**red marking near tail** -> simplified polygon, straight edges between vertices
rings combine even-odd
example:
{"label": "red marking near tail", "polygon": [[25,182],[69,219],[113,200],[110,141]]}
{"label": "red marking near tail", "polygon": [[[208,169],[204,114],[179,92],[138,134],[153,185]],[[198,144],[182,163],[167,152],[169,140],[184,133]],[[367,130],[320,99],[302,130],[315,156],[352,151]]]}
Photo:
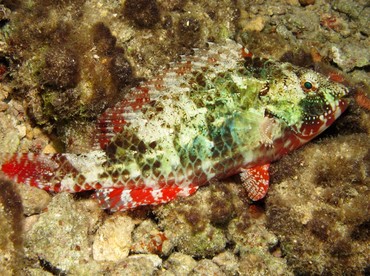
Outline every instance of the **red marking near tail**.
{"label": "red marking near tail", "polygon": [[[12,179],[16,180],[16,182],[20,182],[29,184],[31,186],[35,186],[37,187],[44,182],[46,182],[52,178],[54,170],[52,165],[50,167],[51,160],[45,160],[40,158],[36,155],[26,154],[19,154],[15,155],[2,165],[1,170],[3,173]],[[30,160],[30,156],[32,159]]]}
{"label": "red marking near tail", "polygon": [[122,193],[124,189],[125,188],[115,188],[117,189],[113,189],[108,195],[109,201],[110,199],[110,204],[111,208],[112,208],[118,204],[122,199],[121,198]]}
{"label": "red marking near tail", "polygon": [[132,190],[131,190],[130,194],[133,202],[139,202],[148,204],[152,204],[155,203],[155,200],[152,194],[153,193],[153,189],[147,188],[148,189]]}
{"label": "red marking near tail", "polygon": [[161,200],[165,201],[169,201],[176,198],[179,193],[181,192],[181,188],[177,187],[173,187],[175,188],[164,188],[162,191],[162,195]]}

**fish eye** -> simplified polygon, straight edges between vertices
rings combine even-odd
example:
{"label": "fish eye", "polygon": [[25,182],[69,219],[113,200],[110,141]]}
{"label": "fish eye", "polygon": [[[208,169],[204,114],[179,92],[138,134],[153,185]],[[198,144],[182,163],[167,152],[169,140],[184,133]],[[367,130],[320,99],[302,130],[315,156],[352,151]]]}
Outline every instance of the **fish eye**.
{"label": "fish eye", "polygon": [[312,89],[313,86],[311,82],[307,82],[307,80],[304,84],[304,87],[307,89]]}
{"label": "fish eye", "polygon": [[306,81],[302,81],[301,85],[303,90],[305,91],[303,92],[309,92],[316,91],[317,89],[317,87],[315,86],[313,82],[305,80]]}

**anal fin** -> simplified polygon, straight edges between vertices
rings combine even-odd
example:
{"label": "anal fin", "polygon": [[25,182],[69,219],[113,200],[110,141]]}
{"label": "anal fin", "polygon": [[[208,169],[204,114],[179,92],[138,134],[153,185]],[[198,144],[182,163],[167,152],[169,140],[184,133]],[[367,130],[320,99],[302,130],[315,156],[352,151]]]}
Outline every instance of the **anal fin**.
{"label": "anal fin", "polygon": [[159,188],[158,189],[152,188],[139,189],[113,188],[105,188],[97,190],[94,196],[96,198],[103,209],[109,209],[114,212],[115,211],[122,211],[134,208],[139,206],[146,205],[156,205],[166,203],[179,197],[185,197],[195,193],[199,186],[191,185],[187,186],[189,187],[183,187],[175,186]]}
{"label": "anal fin", "polygon": [[242,182],[242,184],[248,193],[248,197],[254,201],[257,201],[263,198],[266,194],[268,190],[269,184],[269,172],[268,172],[270,164],[264,164],[266,165],[251,167],[253,168],[242,169],[240,174]]}

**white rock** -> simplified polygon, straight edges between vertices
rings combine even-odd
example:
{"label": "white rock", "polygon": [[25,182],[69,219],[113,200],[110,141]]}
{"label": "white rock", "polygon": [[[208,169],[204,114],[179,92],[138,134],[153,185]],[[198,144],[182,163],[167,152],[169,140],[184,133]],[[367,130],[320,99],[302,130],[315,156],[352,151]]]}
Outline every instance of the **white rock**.
{"label": "white rock", "polygon": [[135,225],[133,220],[125,214],[120,213],[116,213],[110,217],[104,223],[98,230],[94,239],[93,248],[93,256],[94,260],[99,261],[106,261],[119,262],[123,260],[128,256],[129,252],[132,242],[131,234],[133,230]]}

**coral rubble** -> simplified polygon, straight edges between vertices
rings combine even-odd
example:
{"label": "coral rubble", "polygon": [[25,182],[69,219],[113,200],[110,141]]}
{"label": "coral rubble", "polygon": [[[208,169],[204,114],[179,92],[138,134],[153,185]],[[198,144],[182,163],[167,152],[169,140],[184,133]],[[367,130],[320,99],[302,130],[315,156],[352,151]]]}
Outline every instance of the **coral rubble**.
{"label": "coral rubble", "polygon": [[[270,192],[267,203],[268,228],[276,234],[280,240],[282,251],[292,269],[298,274],[353,274],[363,270],[370,262],[369,233],[366,229],[370,218],[369,198],[370,172],[370,140],[366,134],[355,134],[333,139],[327,139],[318,143],[308,145],[302,150],[288,156],[275,165],[273,177],[275,183]],[[292,163],[296,163],[295,167],[288,170],[285,168]],[[312,158],[304,158],[308,155]]]}

